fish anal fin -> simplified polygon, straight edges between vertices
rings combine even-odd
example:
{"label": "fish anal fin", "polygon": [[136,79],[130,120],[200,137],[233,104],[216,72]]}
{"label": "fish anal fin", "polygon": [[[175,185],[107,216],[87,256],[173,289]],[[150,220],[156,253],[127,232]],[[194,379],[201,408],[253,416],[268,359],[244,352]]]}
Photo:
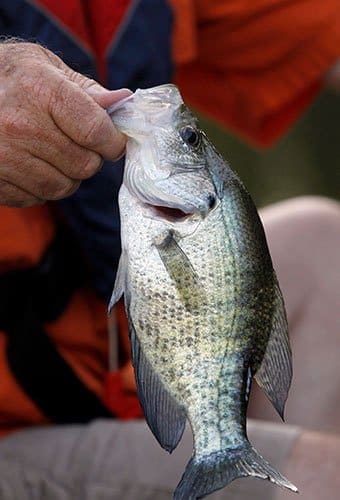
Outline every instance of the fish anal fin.
{"label": "fish anal fin", "polygon": [[292,356],[288,332],[288,327],[284,304],[281,292],[277,283],[276,285],[275,296],[275,308],[273,316],[272,329],[268,341],[265,353],[260,366],[255,373],[255,378],[258,384],[264,391],[267,396],[282,419],[284,419],[284,410],[292,378]]}
{"label": "fish anal fin", "polygon": [[138,396],[147,422],[154,435],[162,447],[170,453],[175,449],[181,438],[184,431],[186,420],[186,415],[184,410],[171,395],[165,387],[144,353],[132,322],[129,317],[130,336],[132,355],[132,361],[134,366]]}

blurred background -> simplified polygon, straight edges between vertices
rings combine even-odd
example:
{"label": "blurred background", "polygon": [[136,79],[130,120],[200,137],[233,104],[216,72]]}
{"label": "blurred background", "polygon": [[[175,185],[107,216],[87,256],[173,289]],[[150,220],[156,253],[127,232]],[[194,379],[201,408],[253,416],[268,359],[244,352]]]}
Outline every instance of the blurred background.
{"label": "blurred background", "polygon": [[261,207],[274,202],[288,198],[303,195],[315,195],[331,197],[336,199],[340,199],[340,138],[339,134],[340,112],[340,97],[328,91],[324,91],[312,105],[307,110],[293,128],[271,148],[264,150],[257,150],[251,147],[213,122],[200,115],[200,123],[223,156],[231,163],[234,170],[236,170],[251,194],[257,206]]}
{"label": "blurred background", "polygon": [[[340,57],[339,0],[263,0],[259,1],[217,0],[78,0],[54,2],[50,0],[0,0],[0,25],[3,38],[14,36],[40,43],[59,55],[73,69],[102,82],[108,88],[145,88],[169,82],[175,68],[184,100],[220,119],[227,125],[262,144],[276,143],[264,150],[255,149],[201,115],[201,126],[241,178],[259,208],[300,195],[314,195],[340,200],[339,152],[340,97],[325,91],[313,100],[328,71]],[[27,495],[14,493],[21,478],[26,488],[30,452],[31,463],[47,473],[42,481],[38,478],[35,498],[42,500],[61,497],[44,494],[58,463],[55,454],[65,466],[62,498],[100,498],[83,494],[75,495],[73,486],[102,477],[109,490],[106,498],[111,498],[118,481],[128,472],[128,482],[136,483],[137,498],[160,500],[164,497],[145,493],[133,468],[138,461],[152,474],[162,462],[149,460],[154,441],[149,431],[144,435],[143,421],[119,427],[127,429],[124,439],[109,438],[120,418],[140,417],[129,353],[127,325],[122,305],[112,320],[119,335],[121,369],[108,373],[107,306],[120,253],[118,195],[123,166],[107,164],[69,198],[45,206],[19,210],[2,207],[2,222],[15,215],[15,224],[7,224],[16,234],[21,234],[23,222],[30,242],[36,239],[35,227],[46,227],[38,222],[48,220],[52,232],[61,226],[69,231],[76,251],[75,259],[87,281],[69,292],[71,299],[60,312],[56,324],[36,333],[51,341],[52,354],[58,354],[77,378],[81,392],[91,396],[86,413],[79,410],[76,398],[65,399],[65,387],[72,387],[51,368],[49,375],[44,351],[40,352],[28,334],[24,336],[37,361],[43,360],[43,369],[33,381],[44,396],[35,401],[24,385],[19,386],[6,362],[7,331],[1,334],[0,432],[4,435],[18,428],[42,427],[43,438],[33,436],[33,445],[19,434],[2,440],[2,458],[14,457],[20,466],[18,475],[14,477],[12,459],[6,497],[0,492],[1,500],[25,499]],[[340,205],[331,201],[315,199],[286,203],[265,212],[264,223],[272,256],[286,302],[294,359],[294,377],[287,410],[287,425],[272,423],[278,420],[262,393],[256,395],[249,414],[257,419],[250,423],[251,440],[268,459],[300,487],[300,500],[337,500],[340,496],[340,375],[339,364],[340,342],[339,289]],[[280,500],[292,497],[264,482],[245,482],[236,482],[218,497],[236,500]],[[108,414],[117,417],[110,427],[101,427],[79,432],[71,426],[84,423]],[[182,461],[173,460],[164,468],[166,478],[183,472]],[[58,434],[55,440],[43,430],[46,423],[55,423]],[[20,306],[31,307],[29,294],[20,295]],[[70,243],[62,241],[62,262],[69,253]],[[130,450],[129,438],[134,458],[124,462],[124,449]],[[14,245],[12,259],[17,263],[20,247]],[[91,459],[95,461],[104,475],[97,477]],[[20,352],[11,356],[20,361],[29,357]],[[66,278],[72,273],[55,271],[51,263],[51,271]],[[70,496],[64,496],[64,484],[71,484]],[[129,431],[135,425],[142,430],[139,436]],[[84,480],[80,480],[79,465],[84,463]],[[272,135],[267,123],[276,124],[276,133]],[[43,257],[51,243],[44,238]],[[279,121],[272,122],[278,111],[285,116]],[[164,498],[171,497],[177,478]],[[51,390],[51,381],[61,384],[55,391]],[[76,408],[75,416],[68,410],[71,402]],[[82,310],[72,296],[81,297]],[[58,410],[51,413],[49,405],[51,401]],[[72,439],[80,443],[77,454]],[[101,452],[99,443],[110,443]],[[114,498],[133,498],[125,493]],[[45,460],[44,449],[53,460]]]}

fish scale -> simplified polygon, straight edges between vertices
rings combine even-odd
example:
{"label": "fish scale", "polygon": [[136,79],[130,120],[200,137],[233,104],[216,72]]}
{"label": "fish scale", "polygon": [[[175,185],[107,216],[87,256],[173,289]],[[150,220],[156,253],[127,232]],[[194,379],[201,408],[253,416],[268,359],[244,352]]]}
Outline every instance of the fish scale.
{"label": "fish scale", "polygon": [[148,424],[161,446],[170,451],[177,447],[187,419],[192,429],[194,445],[193,455],[174,494],[174,500],[200,499],[238,477],[253,476],[271,481],[296,492],[296,487],[269,465],[248,442],[246,430],[246,416],[251,380],[254,376],[278,411],[282,415],[291,380],[291,356],[283,301],[272,265],[262,226],[253,202],[239,179],[197,126],[196,120],[184,106],[177,88],[173,84],[139,91],[112,114],[113,121],[128,137],[125,172],[119,200],[121,214],[122,254],[111,305],[124,294],[129,323],[133,362],[139,396]]}
{"label": "fish scale", "polygon": [[[205,263],[204,269],[200,268],[200,276],[205,289],[210,290],[209,305],[203,303],[197,319],[179,303],[177,291],[170,278],[162,272],[162,263],[156,253],[155,258],[159,265],[153,264],[154,281],[147,285],[143,279],[147,272],[141,265],[148,267],[150,261],[138,258],[131,251],[131,259],[135,261],[130,277],[137,290],[148,290],[147,300],[140,303],[140,308],[131,308],[130,312],[134,323],[139,325],[139,338],[142,347],[148,354],[149,360],[164,382],[176,395],[181,405],[185,402],[193,429],[197,455],[203,455],[216,450],[215,442],[222,439],[218,428],[219,416],[218,406],[224,406],[224,422],[228,423],[226,411],[233,413],[233,407],[241,403],[233,398],[233,386],[238,386],[241,379],[230,359],[223,378],[219,376],[222,362],[216,357],[229,350],[236,351],[236,338],[242,350],[242,339],[233,327],[235,308],[232,300],[225,301],[226,293],[232,291],[234,287],[231,276],[226,281],[224,269],[231,269],[230,253],[226,251],[222,228],[215,227],[224,223],[217,210],[209,222],[210,231],[207,236],[204,223],[182,246],[194,268],[199,268],[201,262]],[[138,255],[145,255],[143,248],[150,249],[151,235],[158,230],[150,224],[147,232],[143,232],[135,249]],[[220,393],[225,394],[222,402],[212,394],[210,385],[217,387],[218,380],[221,380]],[[186,338],[180,331],[191,331],[195,339],[195,348],[187,345]],[[132,228],[140,225],[136,220],[133,224],[129,217],[126,221],[122,220],[123,228],[125,224]],[[169,358],[175,358],[174,367],[169,377],[168,367]],[[211,322],[215,327],[215,334],[211,335]],[[192,354],[191,366],[188,361],[188,354]],[[203,368],[200,360],[205,363],[206,370],[202,373]],[[230,325],[230,330],[225,331],[226,323]],[[156,324],[158,335],[154,334]],[[158,297],[153,297],[152,293],[156,293]],[[217,305],[223,303],[223,309]],[[163,350],[165,340],[167,348]],[[204,244],[201,238],[205,235]]]}

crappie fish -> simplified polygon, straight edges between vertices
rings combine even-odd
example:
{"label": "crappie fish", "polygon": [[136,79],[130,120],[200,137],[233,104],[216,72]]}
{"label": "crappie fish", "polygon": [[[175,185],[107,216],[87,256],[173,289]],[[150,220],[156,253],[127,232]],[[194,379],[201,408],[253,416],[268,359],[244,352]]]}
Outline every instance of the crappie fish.
{"label": "crappie fish", "polygon": [[296,492],[297,488],[266,462],[247,440],[246,413],[252,377],[261,387],[282,417],[292,375],[291,355],[284,304],[267,246],[263,228],[252,200],[237,176],[198,127],[195,118],[184,105],[177,87],[171,84],[144,90],[139,90],[109,111],[116,126],[128,136],[124,178],[119,197],[121,219],[122,253],[110,307],[124,294],[129,324],[132,355],[139,397],[148,425],[162,447],[170,452],[179,444],[187,418],[193,433],[194,451],[174,495],[174,500],[191,500],[203,497],[244,475],[265,479]]}

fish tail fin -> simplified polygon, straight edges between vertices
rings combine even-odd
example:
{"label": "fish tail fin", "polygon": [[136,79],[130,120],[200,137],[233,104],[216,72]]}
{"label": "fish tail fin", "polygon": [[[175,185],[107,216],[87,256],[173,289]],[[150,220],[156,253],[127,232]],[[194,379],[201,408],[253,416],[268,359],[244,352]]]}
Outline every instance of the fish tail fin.
{"label": "fish tail fin", "polygon": [[283,488],[291,489],[294,492],[298,492],[297,488],[282,475],[266,462],[260,454],[246,441],[245,445],[236,449],[228,449],[224,451],[216,452],[210,454],[199,458],[195,456],[190,460],[180,482],[177,487],[174,494],[174,500],[195,500],[203,497],[225,486],[235,479],[250,476],[271,481],[273,483]]}

